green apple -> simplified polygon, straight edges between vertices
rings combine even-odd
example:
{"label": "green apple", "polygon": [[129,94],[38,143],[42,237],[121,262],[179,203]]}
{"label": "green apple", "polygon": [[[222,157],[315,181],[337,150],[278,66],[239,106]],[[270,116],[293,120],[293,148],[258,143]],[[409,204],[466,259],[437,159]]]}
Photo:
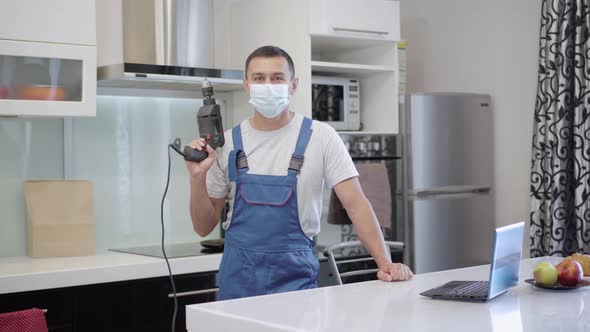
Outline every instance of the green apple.
{"label": "green apple", "polygon": [[535,282],[541,285],[546,286],[552,286],[556,284],[558,277],[558,273],[556,268],[551,264],[546,262],[542,262],[535,265],[533,270],[534,278]]}

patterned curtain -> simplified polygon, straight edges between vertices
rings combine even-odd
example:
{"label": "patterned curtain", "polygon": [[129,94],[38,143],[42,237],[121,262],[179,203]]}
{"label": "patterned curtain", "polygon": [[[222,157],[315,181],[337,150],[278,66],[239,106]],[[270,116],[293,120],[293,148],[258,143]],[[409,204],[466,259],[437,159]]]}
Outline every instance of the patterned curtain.
{"label": "patterned curtain", "polygon": [[590,253],[590,72],[590,12],[588,0],[543,0],[541,18],[538,83],[534,119],[531,182],[531,223],[530,227],[531,257],[548,255],[565,256],[575,252],[583,252]]}

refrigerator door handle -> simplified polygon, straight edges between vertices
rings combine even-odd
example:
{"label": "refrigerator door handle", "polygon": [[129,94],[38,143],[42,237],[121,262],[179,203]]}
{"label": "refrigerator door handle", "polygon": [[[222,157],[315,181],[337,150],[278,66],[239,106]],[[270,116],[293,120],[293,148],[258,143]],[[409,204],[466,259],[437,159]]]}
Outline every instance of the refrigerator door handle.
{"label": "refrigerator door handle", "polygon": [[446,195],[469,194],[486,194],[491,191],[491,187],[460,187],[456,188],[440,188],[421,190],[415,191],[409,195],[421,198],[432,196]]}

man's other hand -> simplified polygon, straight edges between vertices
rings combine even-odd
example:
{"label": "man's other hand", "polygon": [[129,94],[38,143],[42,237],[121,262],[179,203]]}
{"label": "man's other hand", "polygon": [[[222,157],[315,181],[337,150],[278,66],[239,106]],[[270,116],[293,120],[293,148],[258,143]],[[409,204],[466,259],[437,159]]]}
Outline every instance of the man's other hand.
{"label": "man's other hand", "polygon": [[400,263],[388,263],[377,271],[377,276],[380,280],[385,281],[403,281],[408,280],[412,278],[414,274],[413,273],[408,266]]}

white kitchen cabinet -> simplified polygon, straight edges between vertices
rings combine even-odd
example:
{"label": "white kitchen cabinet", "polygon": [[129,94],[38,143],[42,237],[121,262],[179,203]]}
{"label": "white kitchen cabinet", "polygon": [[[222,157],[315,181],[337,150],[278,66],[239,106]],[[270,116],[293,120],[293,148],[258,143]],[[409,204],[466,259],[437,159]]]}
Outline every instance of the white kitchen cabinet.
{"label": "white kitchen cabinet", "polygon": [[94,116],[96,111],[96,48],[92,46],[59,44],[0,40],[0,116],[42,116],[46,117],[79,116]]}
{"label": "white kitchen cabinet", "polygon": [[396,41],[400,39],[400,8],[399,1],[391,0],[313,0],[311,3],[311,23],[310,30],[311,34],[351,37],[381,40],[391,40]]}
{"label": "white kitchen cabinet", "polygon": [[5,10],[0,10],[0,116],[34,116],[51,117],[74,116],[94,116],[96,111],[96,43],[95,4],[94,0],[69,0],[47,1],[23,0],[18,1],[0,0],[0,6]]}
{"label": "white kitchen cabinet", "polygon": [[54,43],[88,45],[96,45],[95,10],[95,0],[53,0],[49,1],[29,0],[0,0],[0,39],[6,39]]}

